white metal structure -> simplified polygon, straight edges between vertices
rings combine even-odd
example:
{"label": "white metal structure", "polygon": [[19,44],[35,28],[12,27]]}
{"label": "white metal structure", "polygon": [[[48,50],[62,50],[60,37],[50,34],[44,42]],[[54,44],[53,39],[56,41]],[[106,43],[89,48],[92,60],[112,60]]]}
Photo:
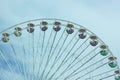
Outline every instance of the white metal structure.
{"label": "white metal structure", "polygon": [[113,55],[106,44],[92,32],[84,27],[78,24],[69,21],[58,19],[35,19],[37,20],[32,20],[21,23],[13,26],[5,30],[0,32],[0,39],[1,37],[0,44],[0,80],[120,80],[120,74],[119,67],[116,61],[117,58]]}

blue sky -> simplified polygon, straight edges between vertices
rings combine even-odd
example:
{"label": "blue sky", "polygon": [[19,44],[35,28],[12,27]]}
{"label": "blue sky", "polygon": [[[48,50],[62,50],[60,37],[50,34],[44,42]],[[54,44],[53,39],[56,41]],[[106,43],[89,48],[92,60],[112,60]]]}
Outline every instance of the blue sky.
{"label": "blue sky", "polygon": [[118,61],[120,65],[120,26],[120,0],[0,0],[0,29],[2,30],[18,23],[29,20],[33,19],[42,18],[55,18],[68,20],[79,24],[82,25],[93,32],[99,37],[107,44],[114,55],[118,57]]}

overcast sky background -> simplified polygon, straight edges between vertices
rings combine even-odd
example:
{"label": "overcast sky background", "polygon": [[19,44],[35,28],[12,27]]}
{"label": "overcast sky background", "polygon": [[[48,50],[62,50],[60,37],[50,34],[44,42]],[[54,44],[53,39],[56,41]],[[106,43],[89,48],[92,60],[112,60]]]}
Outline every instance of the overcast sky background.
{"label": "overcast sky background", "polygon": [[18,23],[33,19],[44,18],[55,18],[67,20],[77,23],[84,26],[85,27],[93,32],[99,37],[107,44],[114,55],[118,57],[118,61],[120,65],[120,0],[0,0],[0,31],[2,31],[2,30]]}

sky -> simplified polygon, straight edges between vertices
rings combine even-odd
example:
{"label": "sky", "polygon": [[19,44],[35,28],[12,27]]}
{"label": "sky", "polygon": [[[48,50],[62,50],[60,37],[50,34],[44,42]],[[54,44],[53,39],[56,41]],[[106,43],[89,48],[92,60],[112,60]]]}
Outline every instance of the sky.
{"label": "sky", "polygon": [[9,27],[18,23],[33,19],[44,18],[55,18],[62,19],[74,22],[84,26],[85,27],[94,33],[107,44],[114,55],[118,57],[118,62],[120,66],[120,28],[120,0],[0,0],[0,27],[1,31]]}

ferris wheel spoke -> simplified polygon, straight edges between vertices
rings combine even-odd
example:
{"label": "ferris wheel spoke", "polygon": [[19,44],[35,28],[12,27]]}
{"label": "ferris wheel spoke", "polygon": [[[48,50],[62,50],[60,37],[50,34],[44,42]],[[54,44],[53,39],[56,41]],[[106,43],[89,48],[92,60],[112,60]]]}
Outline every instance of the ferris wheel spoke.
{"label": "ferris wheel spoke", "polygon": [[[67,57],[75,46],[79,40],[79,38],[72,47],[63,60],[62,60],[62,62],[56,71],[57,72],[60,69],[60,67],[62,67],[68,61]],[[57,77],[56,79],[58,79],[60,76]],[[62,74],[59,74],[62,75]],[[67,60],[66,59],[67,59]],[[65,60],[66,60],[66,61]]]}
{"label": "ferris wheel spoke", "polygon": [[[73,53],[67,60],[71,58],[83,45],[84,44],[88,41],[89,38],[87,38],[75,51]],[[75,62],[73,61],[76,61],[79,56],[85,51],[85,49],[83,50],[82,50],[78,56],[74,59],[70,65],[71,65]],[[89,48],[89,44],[86,48],[87,49],[88,46]],[[68,67],[70,67],[69,65]]]}
{"label": "ferris wheel spoke", "polygon": [[[45,51],[42,57],[40,58],[42,58],[40,62],[39,63],[39,69],[37,75],[38,77],[40,70],[40,69],[42,66],[43,60],[45,56],[46,52],[47,49],[49,44],[49,39],[50,41],[52,34],[52,30],[49,37],[49,38],[47,42],[47,44],[45,48]],[[38,79],[40,79],[39,77]],[[42,75],[42,74],[41,73],[41,75]]]}
{"label": "ferris wheel spoke", "polygon": [[43,36],[42,46],[42,50],[41,53],[43,53],[44,44],[45,40],[45,32],[42,33],[44,33]]}
{"label": "ferris wheel spoke", "polygon": [[99,63],[106,59],[108,57],[104,57],[106,58],[103,58],[96,62],[86,67],[74,74],[75,75],[82,72],[83,71],[87,70],[88,68],[92,67],[98,63]]}
{"label": "ferris wheel spoke", "polygon": [[57,49],[58,45],[64,34],[65,30],[64,28],[64,32],[63,30],[62,34],[57,42],[55,47],[52,53],[53,54],[54,54],[56,49]]}
{"label": "ferris wheel spoke", "polygon": [[[47,65],[48,65],[49,61],[50,61],[52,56],[54,55],[52,54],[51,54],[53,47],[54,43],[56,38],[57,32],[55,32],[55,35],[53,39],[53,42],[50,49],[49,54],[47,60]],[[46,66],[46,67],[47,67],[47,66]]]}
{"label": "ferris wheel spoke", "polygon": [[[54,61],[56,61],[54,65],[56,64],[56,63],[60,58],[69,45],[73,40],[77,34],[79,32],[75,33],[74,37],[71,39],[65,48],[62,52],[61,51],[66,41],[68,36],[68,33],[67,35],[64,42],[63,43],[57,54],[59,54],[61,52],[61,53],[58,58],[56,58],[56,60]],[[55,72],[54,72],[50,78],[51,79],[55,74],[58,70],[60,66],[59,66]],[[65,59],[66,59],[66,58],[65,57]]]}
{"label": "ferris wheel spoke", "polygon": [[[62,32],[62,34],[57,42],[57,43],[52,53],[53,54],[54,54],[56,49],[57,49],[58,45],[64,34],[65,30]],[[65,41],[64,40],[64,42],[65,42]]]}
{"label": "ferris wheel spoke", "polygon": [[[31,55],[32,55],[32,80],[34,80],[34,71],[35,71],[35,54],[34,54],[34,33],[31,33],[30,36],[32,39],[28,39],[31,40],[31,45],[30,46],[32,49],[31,49]],[[24,49],[24,48],[23,48]],[[25,68],[25,67],[24,68]],[[25,70],[25,69],[24,69]]]}
{"label": "ferris wheel spoke", "polygon": [[17,67],[18,67],[20,72],[22,73],[22,71],[20,65],[15,58],[16,57],[18,57],[14,48],[12,44],[10,43],[9,43],[12,51],[14,52],[10,52],[14,54],[12,55],[14,60],[17,65]]}
{"label": "ferris wheel spoke", "polygon": [[57,33],[56,31],[53,41],[53,43],[50,50],[50,55],[48,59],[49,59],[48,62],[49,64],[49,60],[50,62],[52,55],[53,57],[53,53],[51,53],[53,48],[54,43],[57,35]]}
{"label": "ferris wheel spoke", "polygon": [[[24,72],[24,76],[25,80],[27,80],[28,76],[27,78],[26,66],[24,61],[23,60],[23,64],[24,70],[23,68]],[[23,52],[25,56],[25,49],[23,45]],[[25,58],[24,57],[24,59],[25,59]]]}
{"label": "ferris wheel spoke", "polygon": [[[79,39],[78,38],[74,45],[72,47],[65,57],[64,60],[62,61],[62,64],[64,65],[67,62],[68,59],[67,58],[76,45],[78,43]],[[67,59],[67,60],[66,59]],[[65,60],[66,60],[66,61]]]}
{"label": "ferris wheel spoke", "polygon": [[33,75],[32,79],[34,80],[35,76],[35,60],[36,62],[35,58],[35,54],[34,45],[35,47],[34,42],[34,33],[32,33],[32,50],[33,62]]}
{"label": "ferris wheel spoke", "polygon": [[65,57],[62,61],[63,62],[59,65],[58,69],[54,72],[57,72],[60,68],[61,67],[65,64],[64,62],[67,57],[75,46],[79,40],[79,38],[72,47]]}
{"label": "ferris wheel spoke", "polygon": [[[61,73],[57,78],[63,75],[65,73],[70,70],[73,67],[79,62],[75,63],[73,66],[71,66],[77,59],[80,55],[77,56]],[[86,55],[83,58],[78,61],[82,61],[83,59],[90,55],[90,53],[94,52],[99,47],[97,47],[88,53],[88,54]],[[76,53],[76,52],[73,52]],[[72,55],[71,55],[72,56]],[[71,66],[71,67],[70,67]]]}
{"label": "ferris wheel spoke", "polygon": [[67,57],[75,46],[79,40],[79,38],[72,47],[65,57],[62,61],[61,66],[60,64],[61,68],[63,64],[64,65],[66,63],[65,59],[67,59]]}
{"label": "ferris wheel spoke", "polygon": [[[93,56],[88,60],[76,69],[70,74],[69,73],[68,77],[72,75],[73,75],[77,74],[75,72],[81,68],[90,61],[99,54],[99,52]],[[81,60],[80,59],[80,61],[81,61]]]}
{"label": "ferris wheel spoke", "polygon": [[57,54],[56,52],[57,56],[56,55],[54,62],[55,60],[54,66],[56,64],[61,55],[60,52],[62,49],[68,37],[68,34],[65,38],[65,39],[62,44],[58,52]]}
{"label": "ferris wheel spoke", "polygon": [[[91,76],[91,78],[87,78],[84,80],[87,80],[93,78],[94,80],[95,77],[99,77],[100,76],[108,73],[116,70],[117,69],[114,69],[104,72],[101,73],[96,75]],[[110,76],[109,74],[108,76]],[[100,80],[102,80],[101,78]]]}
{"label": "ferris wheel spoke", "polygon": [[38,32],[39,35],[38,36],[37,47],[36,53],[38,54],[39,53],[40,55],[39,51],[40,47],[40,43],[41,39],[40,41],[41,31]]}
{"label": "ferris wheel spoke", "polygon": [[[51,68],[51,71],[56,64],[58,60],[57,57],[60,53],[60,52],[64,45],[68,37],[68,35],[67,35],[64,40],[57,54],[53,63],[54,63]],[[59,56],[59,58],[60,58],[60,57]],[[49,71],[49,73],[50,73],[50,72]]]}
{"label": "ferris wheel spoke", "polygon": [[[81,53],[79,54],[81,54],[91,45],[87,45],[85,49],[83,49]],[[72,66],[70,67],[74,67],[78,62],[77,62]],[[79,56],[78,56],[74,59],[76,61],[78,57],[79,59]],[[78,61],[81,61],[83,59],[85,58],[83,58]],[[71,63],[71,65],[72,65],[72,64]],[[70,68],[69,67],[69,69],[70,69]]]}
{"label": "ferris wheel spoke", "polygon": [[0,47],[0,53],[3,60],[4,58],[4,60],[8,66],[11,72],[15,73],[14,69],[13,69],[8,60],[4,54],[5,54]]}
{"label": "ferris wheel spoke", "polygon": [[[62,65],[63,67],[63,63],[66,58],[67,57],[65,57],[60,65],[59,65],[57,69],[49,79],[51,79],[60,68]],[[89,46],[89,45],[81,52],[83,53]],[[87,41],[87,39],[84,43],[83,41],[83,44],[81,46]],[[63,50],[64,51],[67,49]],[[69,44],[70,44],[70,43],[69,42]],[[67,45],[67,47],[68,47],[68,46]],[[73,49],[73,48],[72,47],[72,49]],[[63,52],[62,51],[62,53],[63,53]]]}
{"label": "ferris wheel spoke", "polygon": [[9,68],[11,72],[15,74],[15,72],[11,65],[10,64],[8,60],[5,56],[4,54],[5,54],[0,47],[0,52],[1,56],[4,60]]}
{"label": "ferris wheel spoke", "polygon": [[[31,52],[30,49],[31,51],[30,45],[31,47],[30,42],[31,44],[30,39],[30,35],[28,35],[28,41],[29,39],[28,44],[28,53],[31,57]],[[28,75],[29,79],[32,78],[30,77],[32,76]],[[29,72],[29,73],[32,72],[32,68]],[[21,61],[24,62],[24,60]],[[22,41],[22,40],[21,39],[21,41]],[[22,50],[21,49],[21,51],[22,51]],[[29,59],[28,58],[28,60],[29,60]],[[24,75],[24,72],[23,73]],[[32,80],[33,79],[31,79],[31,80]]]}
{"label": "ferris wheel spoke", "polygon": [[56,31],[53,39],[52,44],[50,48],[49,54],[47,58],[47,60],[45,66],[45,67],[42,73],[42,77],[43,77],[45,72],[50,60],[50,54],[52,56],[51,52],[54,44],[57,33]]}
{"label": "ferris wheel spoke", "polygon": [[[73,52],[71,56],[69,56],[65,62],[63,63],[66,63],[69,59],[70,61],[70,57],[71,59],[77,51],[84,45],[82,44],[85,44],[89,38],[85,40],[77,49]],[[74,62],[76,60],[78,60],[76,59],[86,50],[84,50],[76,57],[77,58],[72,61]],[[88,45],[88,47],[89,47],[89,46]],[[71,62],[71,64],[72,64],[72,63]]]}
{"label": "ferris wheel spoke", "polygon": [[21,48],[20,52],[23,56],[24,54],[23,58],[21,58],[22,63],[22,67],[21,70],[24,77],[24,80],[27,80],[28,78],[26,70],[25,60],[23,59],[27,59],[25,57],[25,52],[26,54],[25,49],[22,38],[21,38],[18,40],[19,46],[18,46],[20,50]]}
{"label": "ferris wheel spoke", "polygon": [[[48,65],[53,55],[53,53],[51,53],[52,51],[53,46],[56,38],[57,32],[56,32],[54,37],[52,47],[51,45],[50,53],[52,55],[48,57],[47,65]],[[44,77],[47,78],[47,75]],[[46,67],[47,69],[47,66]]]}
{"label": "ferris wheel spoke", "polygon": [[[106,58],[101,59],[98,61],[88,66],[77,72],[71,75],[71,77],[72,77],[84,71],[93,66],[94,66],[102,61],[107,58],[109,57],[104,57]],[[95,70],[96,70],[96,69],[95,68]]]}
{"label": "ferris wheel spoke", "polygon": [[[107,62],[103,64],[90,71],[84,74],[76,79],[74,80],[78,80],[92,72],[93,72],[98,69],[108,64],[108,62]],[[72,77],[76,75],[70,75],[70,76],[65,78],[65,80],[67,80],[67,79]]]}
{"label": "ferris wheel spoke", "polygon": [[[48,41],[47,41],[47,44],[45,49],[44,55],[46,54],[47,51],[47,49],[50,42],[50,40],[52,36],[52,32],[54,31],[52,29]],[[41,72],[41,77],[40,78],[42,80],[42,77],[43,77],[43,73],[46,66],[46,63],[42,72]],[[43,62],[43,58],[42,58],[41,66]],[[49,53],[48,53],[49,56]],[[47,57],[49,57],[47,56]],[[43,56],[44,57],[44,56]],[[47,63],[47,62],[46,62]]]}
{"label": "ferris wheel spoke", "polygon": [[[69,70],[72,68],[77,64],[82,61],[85,58],[89,55],[91,54],[89,53],[81,59],[79,60],[76,63],[74,63],[80,56],[90,45],[87,46],[86,49],[82,50],[82,52],[72,61],[72,63],[70,64],[70,66],[68,66],[67,70]],[[91,53],[94,52],[97,48],[96,48],[91,51]],[[74,64],[73,63],[74,63]]]}
{"label": "ferris wheel spoke", "polygon": [[[39,52],[40,57],[41,61],[40,59],[38,70],[37,75],[37,78],[40,72],[40,68],[42,64],[45,54],[43,54],[44,42],[46,33],[44,32],[43,31],[43,36],[42,45],[42,49],[40,54]],[[39,39],[39,41],[40,41],[40,40]]]}
{"label": "ferris wheel spoke", "polygon": [[[35,47],[37,47],[35,59],[37,59],[38,56],[39,56],[39,59],[43,58],[41,56],[42,52],[41,55],[39,50],[40,48],[40,43],[41,39],[40,41],[41,32],[40,34],[41,30],[40,32],[39,30],[38,35],[39,33],[38,37],[37,46]],[[38,73],[39,75],[40,68],[38,66],[38,72],[37,70],[36,75],[37,73],[36,78],[38,78]],[[39,62],[38,65],[39,66],[40,66]],[[36,54],[40,54],[38,55]]]}
{"label": "ferris wheel spoke", "polygon": [[[79,56],[91,45],[87,45],[80,53],[80,54],[72,61],[71,66],[73,62],[77,60],[78,57],[79,59]],[[68,60],[69,59],[71,59],[69,58],[73,56],[70,56],[63,64],[65,64]],[[81,49],[79,48],[83,46],[83,45],[87,40],[86,41],[82,43],[82,45],[78,48]],[[76,51],[72,54],[74,55],[75,54],[77,50],[74,50]],[[70,66],[69,65],[69,67],[70,67]]]}
{"label": "ferris wheel spoke", "polygon": [[[30,78],[33,80],[34,80],[34,77],[35,73],[34,75],[35,68],[35,64],[34,66],[35,62],[35,58],[34,45],[34,33],[30,33],[28,37],[29,43],[28,41],[29,51],[28,49],[29,56],[30,54],[32,58],[30,62],[32,62],[28,64],[31,64],[30,68],[31,66],[31,72],[30,72],[32,75],[33,76],[29,75],[28,75],[30,80]],[[26,66],[27,66],[29,65],[25,65],[26,53],[25,55],[26,52],[25,51],[24,44],[22,44],[21,48],[22,46],[23,56],[24,54],[23,63],[23,67],[25,78],[25,79],[29,78],[27,77]],[[22,41],[22,40],[21,39],[21,41]],[[28,58],[28,60],[29,60],[29,59]]]}
{"label": "ferris wheel spoke", "polygon": [[115,76],[117,74],[113,74],[108,76],[107,76],[100,79],[101,80],[102,80]]}
{"label": "ferris wheel spoke", "polygon": [[[57,56],[59,54],[56,54],[55,58],[47,74],[46,75],[46,79],[47,77],[51,71],[54,65],[55,65],[55,60],[56,62]],[[56,49],[58,46],[58,45],[64,34],[65,30],[64,30],[57,43],[52,53],[53,54],[54,54]],[[63,42],[64,42],[66,41],[67,37],[67,35],[65,39]],[[64,44],[65,43],[63,43],[63,44]],[[62,48],[62,47],[61,46],[61,48]]]}
{"label": "ferris wheel spoke", "polygon": [[[73,37],[66,46],[63,51],[61,51],[63,49],[59,49],[59,53],[58,51],[59,54],[61,52],[61,53],[58,57],[56,61],[56,62],[60,59],[62,55],[67,49],[72,42],[76,36],[78,32],[77,31]],[[63,44],[63,46],[64,46],[64,45]]]}

